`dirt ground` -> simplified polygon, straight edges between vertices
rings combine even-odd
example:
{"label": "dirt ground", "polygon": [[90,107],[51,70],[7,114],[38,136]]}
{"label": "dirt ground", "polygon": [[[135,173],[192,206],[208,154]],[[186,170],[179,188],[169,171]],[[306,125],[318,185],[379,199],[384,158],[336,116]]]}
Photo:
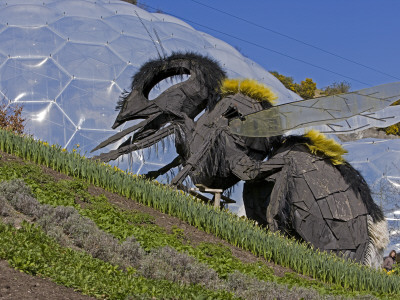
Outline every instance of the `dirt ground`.
{"label": "dirt ground", "polygon": [[96,299],[91,297],[83,295],[75,291],[71,288],[68,288],[57,284],[47,279],[36,276],[29,275],[14,269],[9,265],[7,261],[0,260],[0,299],[21,300],[29,300],[33,299],[44,300],[50,299],[53,300],[57,299],[58,300],[83,300]]}
{"label": "dirt ground", "polygon": [[[282,276],[287,272],[293,272],[292,270],[274,264],[259,258],[249,252],[231,245],[225,241],[204,232],[174,217],[170,216],[121,196],[108,192],[101,188],[90,185],[89,192],[93,195],[105,194],[110,202],[124,209],[132,209],[149,214],[155,218],[155,222],[158,226],[163,227],[170,232],[174,225],[184,230],[185,237],[194,245],[204,242],[220,243],[230,248],[234,256],[246,263],[261,261],[273,269],[275,275]],[[61,286],[54,283],[47,279],[29,275],[13,269],[9,266],[7,262],[0,260],[0,299],[84,299],[95,299],[90,297],[82,295],[72,289]],[[43,171],[57,180],[68,179],[72,178],[46,167],[42,166]],[[0,151],[1,160],[7,160],[23,162],[23,160]]]}

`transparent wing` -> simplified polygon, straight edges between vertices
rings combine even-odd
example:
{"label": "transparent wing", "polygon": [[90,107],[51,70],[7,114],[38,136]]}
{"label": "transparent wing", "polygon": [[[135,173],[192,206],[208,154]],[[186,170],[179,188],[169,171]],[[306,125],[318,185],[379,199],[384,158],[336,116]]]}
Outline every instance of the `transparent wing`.
{"label": "transparent wing", "polygon": [[352,133],[358,131],[367,129],[373,127],[381,128],[389,126],[394,124],[400,122],[400,105],[390,106],[378,111],[373,113],[369,113],[361,115],[357,115],[343,121],[335,123],[328,123],[324,125],[313,126],[313,129],[319,130],[319,131],[324,133],[343,134]]}
{"label": "transparent wing", "polygon": [[[394,102],[400,99],[400,82],[396,82],[343,94],[298,101],[281,105],[244,116],[244,120],[236,119],[232,120],[229,124],[231,131],[236,134],[253,137],[265,137],[281,135],[290,130],[306,127],[314,126],[331,123],[337,123],[355,116],[362,119],[374,121],[374,113],[387,107]],[[385,116],[386,119],[390,119],[390,116]]]}

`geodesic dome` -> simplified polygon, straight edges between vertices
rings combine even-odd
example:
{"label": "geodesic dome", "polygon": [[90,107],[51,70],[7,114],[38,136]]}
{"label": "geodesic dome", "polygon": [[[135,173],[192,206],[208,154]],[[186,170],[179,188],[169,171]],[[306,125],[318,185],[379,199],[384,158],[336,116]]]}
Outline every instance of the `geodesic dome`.
{"label": "geodesic dome", "polygon": [[[132,76],[141,65],[151,58],[155,58],[163,49],[168,55],[173,51],[192,51],[207,54],[222,63],[230,77],[242,76],[254,78],[269,84],[284,98],[290,100],[294,97],[271,75],[255,63],[245,58],[232,47],[223,42],[208,35],[197,31],[187,24],[171,16],[149,13],[133,5],[120,1],[56,1],[19,0],[9,2],[0,0],[0,91],[4,100],[11,105],[22,104],[24,108],[24,115],[28,119],[27,130],[39,139],[58,144],[69,149],[79,144],[83,152],[88,152],[104,139],[114,132],[111,127],[117,113],[114,109],[119,96],[124,89],[129,90]],[[137,172],[144,164],[143,158],[136,155],[135,159]]]}
{"label": "geodesic dome", "polygon": [[[24,116],[27,120],[26,129],[37,138],[70,149],[79,144],[82,153],[87,153],[101,142],[119,130],[110,130],[118,112],[114,109],[119,96],[124,89],[129,90],[132,76],[144,62],[159,55],[169,54],[173,51],[192,51],[207,55],[218,61],[230,77],[253,78],[270,86],[279,97],[279,102],[289,102],[300,98],[286,89],[279,81],[256,63],[244,57],[230,45],[205,33],[196,30],[184,22],[168,15],[147,12],[133,5],[117,0],[16,0],[8,1],[0,0],[0,91],[1,101],[10,106],[23,105]],[[399,140],[381,142],[381,148],[371,148],[372,154],[365,149],[371,141],[350,143],[345,147],[351,151],[347,159],[359,169],[373,188],[382,178],[390,183],[390,187],[400,189],[400,167]],[[134,152],[130,159],[133,170],[139,174],[156,169],[173,159],[175,152],[173,145],[167,144],[157,151]],[[398,228],[397,211],[398,192],[396,200],[390,199],[383,204],[386,215],[393,220],[393,228]],[[241,191],[239,186],[233,198],[240,201]],[[385,173],[385,168],[389,160],[394,167]],[[400,231],[393,230],[393,237],[400,236]],[[127,157],[124,162],[115,163],[126,164]],[[109,151],[111,147],[101,150]]]}

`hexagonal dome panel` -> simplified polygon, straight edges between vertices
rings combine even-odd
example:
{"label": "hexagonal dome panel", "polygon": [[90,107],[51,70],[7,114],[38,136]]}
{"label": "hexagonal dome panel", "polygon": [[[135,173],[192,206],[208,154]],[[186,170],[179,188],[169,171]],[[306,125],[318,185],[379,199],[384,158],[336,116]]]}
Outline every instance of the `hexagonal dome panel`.
{"label": "hexagonal dome panel", "polygon": [[116,31],[100,19],[90,19],[83,17],[65,17],[51,24],[50,27],[66,39],[75,42],[105,44],[110,41],[111,41],[120,35],[120,33]]}
{"label": "hexagonal dome panel", "polygon": [[[103,7],[107,9],[114,15],[122,16],[126,15],[131,16],[135,16],[136,18],[136,13],[138,13],[140,17],[143,21],[152,21],[156,20],[157,21],[159,20],[154,13],[147,12],[147,11],[142,9],[137,6],[133,5],[128,5],[122,1],[114,0],[107,1],[103,0],[102,1],[102,2],[106,2],[108,4]],[[132,27],[131,32],[135,31]]]}
{"label": "hexagonal dome panel", "polygon": [[46,6],[51,9],[51,10],[59,15],[61,14],[65,16],[73,16],[82,17],[86,18],[99,19],[113,15],[113,14],[110,10],[106,9],[104,3],[107,1],[96,1],[76,0],[72,0],[64,1],[56,0]]}
{"label": "hexagonal dome panel", "polygon": [[78,43],[68,42],[62,49],[55,53],[53,57],[57,63],[64,67],[69,73],[75,77],[87,80],[112,80],[116,78],[118,74],[122,71],[126,64],[114,53],[110,50],[106,44],[102,45],[98,45]]}
{"label": "hexagonal dome panel", "polygon": [[133,66],[132,64],[128,64],[126,67],[117,78],[116,81],[121,90],[130,90],[132,82],[132,74],[134,74],[138,71],[138,67]]}
{"label": "hexagonal dome panel", "polygon": [[123,15],[117,14],[119,15],[115,15],[105,18],[104,17],[104,21],[117,31],[126,35],[148,40],[148,35],[145,29],[135,14],[131,15]]}
{"label": "hexagonal dome panel", "polygon": [[18,58],[8,59],[0,69],[0,88],[7,98],[13,101],[29,101],[54,100],[72,78],[67,74],[50,58],[46,57],[47,58],[37,58],[33,59],[27,58]]}
{"label": "hexagonal dome panel", "polygon": [[4,64],[7,59],[8,59],[6,55],[3,55],[1,52],[0,54],[0,67]]}
{"label": "hexagonal dome panel", "polygon": [[24,5],[21,0],[19,3],[13,4],[12,2],[7,5],[0,10],[0,23],[9,26],[34,27],[45,26],[48,24],[53,22],[62,16],[62,14],[51,9],[46,6],[42,5],[34,4],[28,0]]}
{"label": "hexagonal dome panel", "polygon": [[[162,42],[165,40],[170,39],[174,40],[175,39],[185,40],[193,44],[195,44],[199,47],[203,49],[207,48],[212,46],[208,41],[203,38],[201,34],[191,29],[178,24],[167,22],[153,21],[151,25],[153,29],[155,29]],[[229,51],[231,55],[238,50],[232,51],[230,48]]]}
{"label": "hexagonal dome panel", "polygon": [[68,85],[56,100],[56,101],[63,110],[79,128],[100,129],[110,130],[110,124],[116,117],[118,113],[115,110],[115,102],[110,99],[117,99],[121,93],[121,91],[114,82],[110,81],[107,82],[103,81],[81,80],[75,79]]}
{"label": "hexagonal dome panel", "polygon": [[37,138],[44,141],[51,141],[51,144],[57,144],[64,147],[75,132],[75,127],[65,114],[64,115],[55,102],[34,103],[30,102],[23,102],[21,103],[15,102],[9,105],[14,106],[19,104],[23,105],[23,117],[27,119],[25,128],[27,133],[33,134]]}
{"label": "hexagonal dome panel", "polygon": [[[153,43],[150,41],[132,37],[124,35],[123,34],[109,44],[110,48],[121,56],[121,57],[126,63],[130,62],[133,66],[139,67],[149,59],[149,53],[152,53],[157,56],[157,52],[155,51]],[[134,58],[134,60],[131,59]]]}
{"label": "hexagonal dome panel", "polygon": [[0,34],[0,43],[2,46],[0,50],[4,54],[11,57],[27,57],[48,56],[65,43],[65,40],[53,32],[46,26],[44,27],[37,27],[33,28],[29,27],[8,27]]}
{"label": "hexagonal dome panel", "polygon": [[177,38],[172,39],[168,38],[168,39],[162,41],[163,47],[168,50],[169,53],[173,51],[179,51],[186,52],[184,51],[193,52],[198,52],[198,45],[195,44],[190,42],[183,39]]}
{"label": "hexagonal dome panel", "polygon": [[168,15],[160,13],[153,13],[153,15],[157,17],[160,21],[165,22],[167,22],[177,24],[188,28],[192,30],[196,30],[193,27],[181,20],[173,16]]}

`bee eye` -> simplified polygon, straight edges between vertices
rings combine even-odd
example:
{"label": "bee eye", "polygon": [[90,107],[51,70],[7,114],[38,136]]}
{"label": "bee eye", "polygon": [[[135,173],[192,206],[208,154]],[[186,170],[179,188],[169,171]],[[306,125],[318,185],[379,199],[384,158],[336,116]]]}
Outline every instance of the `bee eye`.
{"label": "bee eye", "polygon": [[224,117],[228,119],[238,118],[243,121],[245,120],[245,118],[238,110],[236,106],[230,106],[223,114]]}
{"label": "bee eye", "polygon": [[186,81],[190,78],[190,74],[183,74],[181,75],[176,75],[168,77],[162,80],[153,86],[149,93],[148,98],[148,100],[153,100],[156,98],[169,88],[179,83]]}

